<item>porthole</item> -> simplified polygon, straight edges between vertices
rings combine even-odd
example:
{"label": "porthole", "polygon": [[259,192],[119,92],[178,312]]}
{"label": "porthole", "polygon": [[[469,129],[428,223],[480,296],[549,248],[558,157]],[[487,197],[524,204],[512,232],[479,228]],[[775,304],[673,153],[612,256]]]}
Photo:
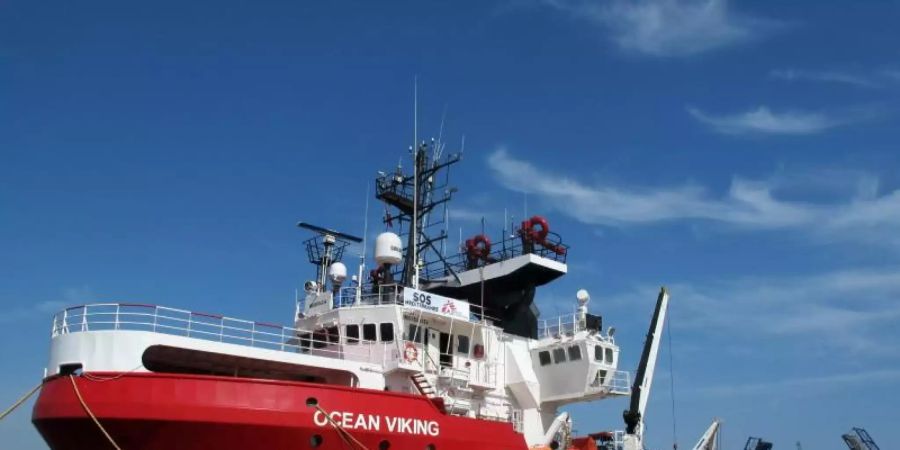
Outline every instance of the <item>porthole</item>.
{"label": "porthole", "polygon": [[436,450],[436,446],[433,444],[428,444],[425,448],[425,450]]}
{"label": "porthole", "polygon": [[310,445],[312,448],[316,448],[322,445],[323,441],[323,440],[322,436],[318,434],[315,434],[310,437]]}
{"label": "porthole", "polygon": [[380,449],[378,450],[387,450],[390,448],[390,444],[389,441],[385,440],[382,440],[379,444],[378,448]]}
{"label": "porthole", "polygon": [[316,407],[318,404],[318,402],[316,398],[314,397],[308,397],[306,401],[306,406],[309,407]]}

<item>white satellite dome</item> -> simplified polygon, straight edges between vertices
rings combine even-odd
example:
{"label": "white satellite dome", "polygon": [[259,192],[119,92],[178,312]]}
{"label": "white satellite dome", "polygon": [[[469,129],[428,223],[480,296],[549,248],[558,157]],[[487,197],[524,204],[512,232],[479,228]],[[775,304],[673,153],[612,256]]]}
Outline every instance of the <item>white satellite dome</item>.
{"label": "white satellite dome", "polygon": [[581,289],[576,292],[576,298],[579,304],[583,306],[587,304],[590,300],[590,296],[587,290],[583,289]]}
{"label": "white satellite dome", "polygon": [[401,239],[397,234],[390,232],[385,232],[378,235],[375,242],[375,250],[374,254],[375,260],[378,264],[388,264],[392,265],[400,263],[403,258],[403,250]]}
{"label": "white satellite dome", "polygon": [[342,262],[336,262],[331,264],[328,270],[328,275],[334,285],[341,285],[345,281],[347,277],[347,268]]}

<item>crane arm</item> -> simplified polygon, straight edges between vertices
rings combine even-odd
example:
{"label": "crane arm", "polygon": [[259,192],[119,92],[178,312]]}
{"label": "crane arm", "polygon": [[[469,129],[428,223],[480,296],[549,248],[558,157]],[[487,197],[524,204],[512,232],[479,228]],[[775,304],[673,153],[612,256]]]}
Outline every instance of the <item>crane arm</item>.
{"label": "crane arm", "polygon": [[642,439],[643,427],[643,418],[650,392],[657,360],[658,351],[666,316],[669,298],[668,290],[664,286],[660,291],[654,312],[644,344],[643,350],[632,388],[630,406],[623,414],[626,425],[626,435],[636,435]]}

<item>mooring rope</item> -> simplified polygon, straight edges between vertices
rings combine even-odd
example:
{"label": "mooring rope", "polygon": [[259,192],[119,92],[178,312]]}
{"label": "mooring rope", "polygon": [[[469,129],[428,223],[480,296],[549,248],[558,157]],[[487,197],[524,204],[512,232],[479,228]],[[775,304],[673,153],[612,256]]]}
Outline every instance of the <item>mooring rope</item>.
{"label": "mooring rope", "polygon": [[102,425],[88,406],[85,401],[77,386],[74,375],[69,375],[70,380],[77,397],[81,405],[109,442],[116,450],[122,450],[113,439]]}
{"label": "mooring rope", "polygon": [[359,448],[363,450],[368,450],[368,448],[354,437],[339,424],[334,421],[331,417],[322,407],[315,403],[314,407],[325,416],[328,421],[335,429],[344,441],[348,444],[347,439],[348,438],[352,440],[352,444]]}
{"label": "mooring rope", "polygon": [[43,383],[43,382],[37,385],[26,394],[19,399],[11,406],[4,411],[0,416],[0,420],[2,420],[20,406],[24,403],[35,393],[42,387]]}

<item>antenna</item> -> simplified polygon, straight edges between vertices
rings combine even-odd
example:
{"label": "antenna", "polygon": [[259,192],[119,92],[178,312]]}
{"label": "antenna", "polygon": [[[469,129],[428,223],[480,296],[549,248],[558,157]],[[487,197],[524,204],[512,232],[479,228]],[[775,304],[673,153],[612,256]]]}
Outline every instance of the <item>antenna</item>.
{"label": "antenna", "polygon": [[363,241],[359,256],[360,260],[357,279],[355,302],[357,305],[361,303],[361,296],[363,280],[363,275],[365,271],[365,260],[366,244],[368,233],[369,194],[370,187],[367,183],[366,188],[366,195],[364,219],[364,226]]}
{"label": "antenna", "polygon": [[418,191],[419,179],[419,154],[420,150],[417,135],[417,75],[414,79],[414,136],[413,159],[414,168],[413,179],[413,211],[410,231],[411,235],[412,249],[412,262],[414,265],[414,276],[412,282],[412,287],[417,290],[419,286],[418,240],[418,211],[419,195]]}

